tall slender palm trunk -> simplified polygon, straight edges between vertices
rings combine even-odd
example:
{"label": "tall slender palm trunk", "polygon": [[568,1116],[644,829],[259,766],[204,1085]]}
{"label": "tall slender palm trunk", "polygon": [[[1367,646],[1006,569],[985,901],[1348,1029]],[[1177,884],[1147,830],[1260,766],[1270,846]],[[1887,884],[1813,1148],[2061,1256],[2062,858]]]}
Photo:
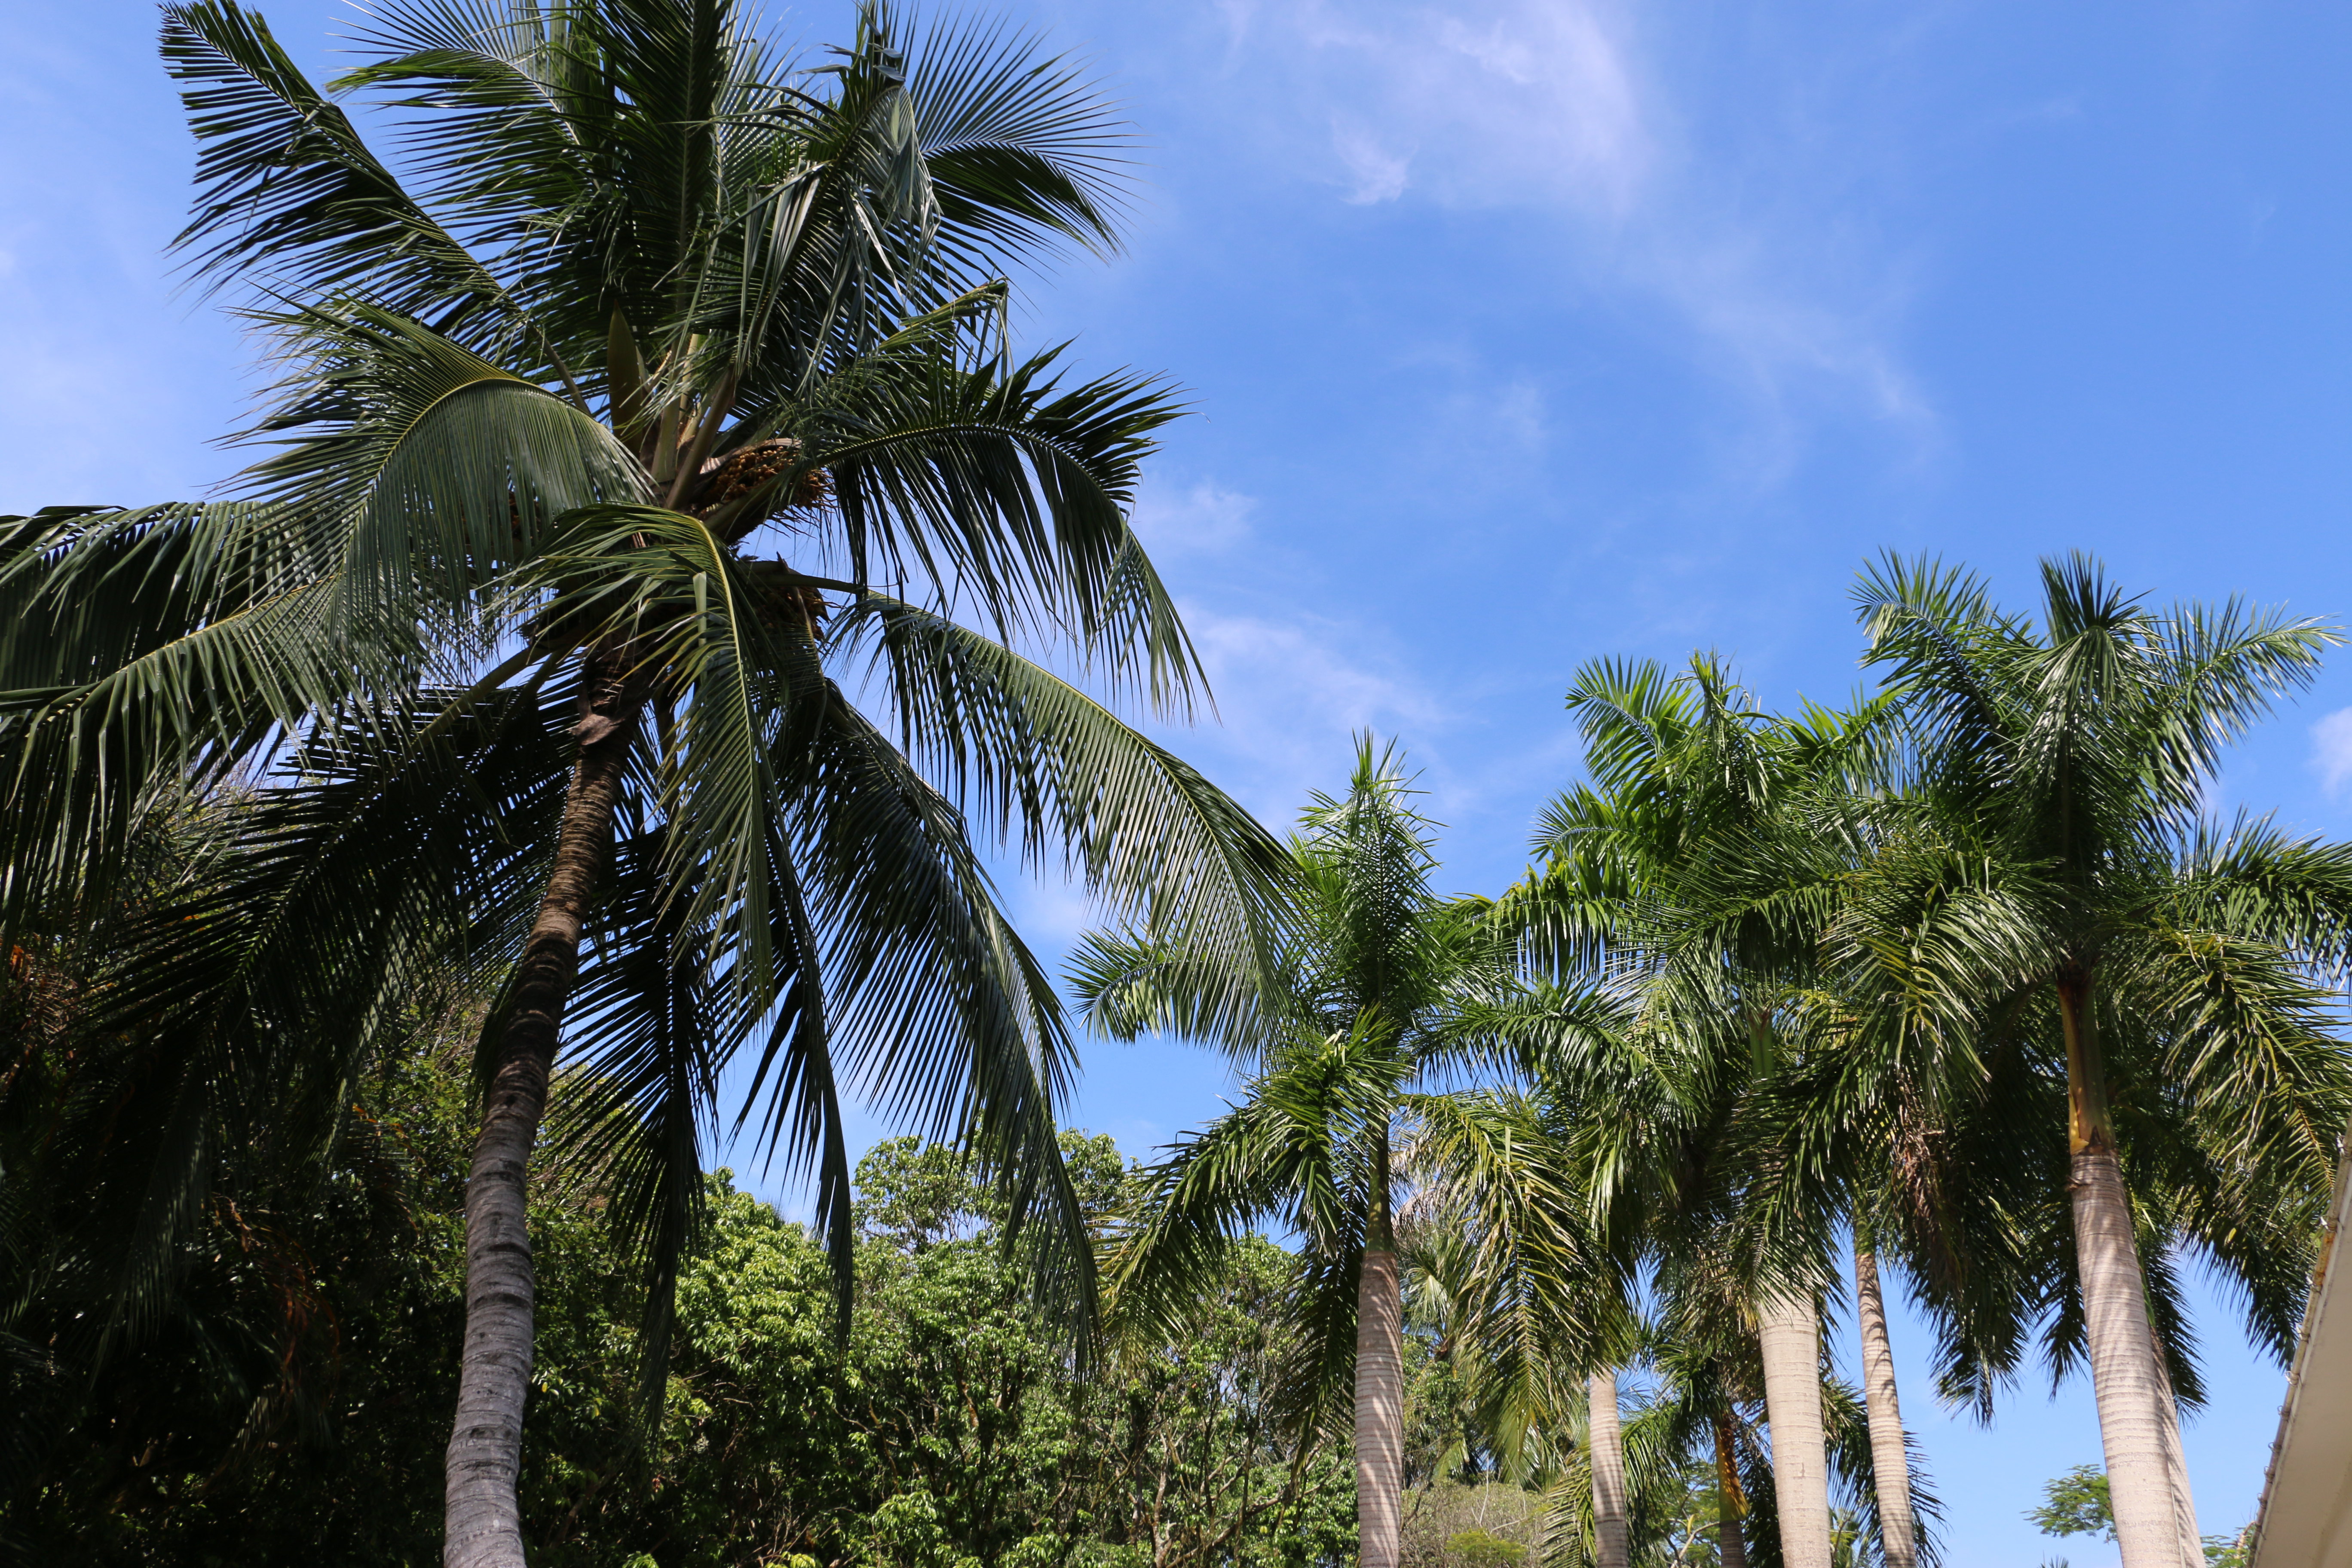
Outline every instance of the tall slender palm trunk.
{"label": "tall slender palm trunk", "polygon": [[1761,1306],[1759,1337],[1784,1568],[1831,1568],[1832,1547],[1828,1499],[1825,1434],[1822,1404],[1818,1313],[1810,1290],[1777,1291]]}
{"label": "tall slender palm trunk", "polygon": [[517,1488],[523,1416],[533,1355],[534,1270],[527,1217],[527,1183],[530,1156],[543,1113],[563,1012],[575,979],[582,924],[611,846],[616,803],[643,695],[621,676],[618,658],[597,658],[586,673],[578,757],[569,783],[551,879],[520,961],[466,1190],[467,1286],[466,1323],[457,1415],[445,1459],[445,1568],[524,1568]]}
{"label": "tall slender palm trunk", "polygon": [[1391,1248],[1383,1247],[1364,1253],[1360,1284],[1355,1382],[1355,1457],[1360,1537],[1359,1568],[1397,1568],[1400,1553],[1402,1478],[1402,1379],[1401,1337],[1401,1299],[1397,1256]]}
{"label": "tall slender palm trunk", "polygon": [[1854,1254],[1858,1319],[1861,1331],[1863,1373],[1885,1568],[1915,1568],[1916,1558],[1916,1521],[1911,1504],[1907,1456],[1879,1274],[1874,1254],[1867,1246],[1857,1246]]}
{"label": "tall slender palm trunk", "polygon": [[2176,1525],[2180,1533],[2183,1561],[2195,1568],[2205,1562],[2202,1539],[2198,1530],[2186,1458],[2179,1436],[2179,1405],[2161,1349],[2158,1347],[2154,1357],[2164,1410],[2170,1418],[2164,1424],[2174,1501]]}
{"label": "tall slender palm trunk", "polygon": [[1731,1416],[1727,1409],[1719,1407],[1714,1412],[1713,1424],[1717,1481],[1718,1517],[1717,1544],[1721,1568],[1748,1568],[1743,1525],[1748,1508],[1740,1479]]}
{"label": "tall slender palm trunk", "polygon": [[1598,1568],[1631,1568],[1627,1520],[1626,1480],[1619,1405],[1619,1393],[1615,1368],[1605,1368],[1592,1373],[1588,1379],[1588,1441]]}
{"label": "tall slender palm trunk", "polygon": [[1355,1464],[1358,1495],[1359,1568],[1397,1568],[1400,1563],[1403,1447],[1401,1284],[1390,1198],[1391,1152],[1386,1127],[1375,1129],[1372,1149],[1371,1212],[1367,1215],[1366,1247],[1360,1275],[1355,1382]]}
{"label": "tall slender palm trunk", "polygon": [[2104,1072],[2092,1020],[2090,976],[2080,973],[2061,979],[2058,987],[2067,1051],[2073,1220],[2089,1354],[2117,1540],[2124,1568],[2200,1568],[2200,1559],[2185,1556],[2185,1542],[2196,1540],[2185,1472],[2175,1478],[2179,1417],[2159,1361],[2147,1308],[2144,1280],[2106,1101]]}

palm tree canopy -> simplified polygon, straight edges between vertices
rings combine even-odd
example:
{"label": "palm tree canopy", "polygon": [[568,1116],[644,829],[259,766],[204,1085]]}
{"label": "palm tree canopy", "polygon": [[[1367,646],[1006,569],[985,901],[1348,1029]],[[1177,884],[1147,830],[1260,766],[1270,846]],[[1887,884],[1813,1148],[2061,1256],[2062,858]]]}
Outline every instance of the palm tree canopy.
{"label": "palm tree canopy", "polygon": [[1147,1190],[1111,1261],[1114,1320],[1153,1332],[1176,1327],[1233,1243],[1263,1224],[1283,1226],[1298,1237],[1300,1279],[1292,1298],[1303,1349],[1290,1381],[1291,1409],[1301,1421],[1331,1417],[1353,1381],[1359,1277],[1366,1250],[1392,1250],[1395,1131],[1449,1107],[1444,1096],[1425,1092],[1439,1077],[1495,1058],[1492,1038],[1460,1025],[1465,1006],[1510,984],[1510,946],[1486,927],[1478,903],[1444,901],[1433,891],[1434,826],[1416,810],[1395,749],[1378,750],[1365,738],[1345,795],[1315,796],[1289,846],[1293,877],[1272,984],[1237,1008],[1226,999],[1244,994],[1217,955],[1178,940],[1131,931],[1090,933],[1073,954],[1071,977],[1086,1018],[1097,1030],[1123,1039],[1155,1031],[1209,1044],[1253,1069],[1234,1110],[1181,1142],[1147,1174]]}
{"label": "palm tree canopy", "polygon": [[[2291,1343],[2309,1266],[2311,1224],[2352,1099],[2352,1064],[2336,1036],[2335,996],[2352,954],[2352,848],[2288,836],[2263,818],[2216,824],[2204,812],[2222,747],[2313,675],[2335,629],[2236,603],[2148,609],[2079,554],[2044,563],[2039,622],[1999,610],[1980,579],[1935,563],[1888,560],[1864,576],[1855,601],[1910,742],[1911,786],[1888,801],[1876,849],[1824,937],[1853,1040],[1825,1098],[1884,1121],[1908,1114],[1887,1091],[1906,1081],[1937,1104],[1937,1156],[1915,1161],[1896,1243],[1980,1337],[1976,1351],[1947,1341],[1944,1381],[1984,1407],[1993,1380],[2016,1363],[2023,1321],[2043,1320],[2045,1345],[2060,1371],[2082,1353],[2084,1330],[2063,1203],[2068,1076],[2054,986],[2080,986],[2095,1037],[2097,1083],[2132,1194],[2150,1302],[2177,1392],[2198,1398],[2170,1244],[2186,1241],[2235,1275],[2246,1290],[2251,1329],[2283,1356]],[[1973,1281],[1936,1236],[1971,1206],[1978,1238],[2009,1237],[1977,1253]]]}
{"label": "palm tree canopy", "polygon": [[[370,59],[322,93],[235,0],[168,6],[163,45],[201,145],[195,216],[179,240],[197,281],[233,292],[268,340],[278,388],[247,439],[267,449],[224,500],[132,510],[60,509],[8,522],[0,547],[0,745],[10,871],[0,925],[68,905],[117,873],[145,816],[278,762],[291,776],[236,827],[237,877],[154,914],[203,939],[128,944],[118,983],[226,1071],[263,1063],[278,1018],[349,1016],[351,1060],[405,965],[456,950],[496,989],[545,878],[570,756],[604,721],[583,705],[599,680],[654,715],[630,756],[611,874],[586,928],[574,1032],[596,1044],[581,1066],[614,1115],[578,1123],[579,1150],[627,1173],[618,1210],[662,1273],[694,1222],[720,1068],[752,1049],[761,1083],[744,1115],[791,1168],[817,1171],[819,1218],[845,1265],[849,1238],[837,1093],[854,1088],[938,1132],[968,1135],[1056,1221],[1062,1284],[1090,1295],[1090,1266],[1053,1143],[1071,1042],[1047,976],[1003,917],[981,853],[992,840],[1072,873],[1118,919],[1216,959],[1239,992],[1255,984],[1284,856],[1245,812],[1024,647],[1052,651],[1077,674],[1182,712],[1200,676],[1173,607],[1126,521],[1139,462],[1178,405],[1150,377],[1066,378],[1057,351],[1018,361],[1004,337],[1008,263],[1056,244],[1113,247],[1123,132],[1073,68],[999,27],[944,23],[917,33],[868,5],[852,47],[809,64],[778,56],[730,0],[614,0],[555,6],[420,0],[372,12],[354,42]],[[369,94],[394,121],[388,155],[373,151],[337,99]]]}

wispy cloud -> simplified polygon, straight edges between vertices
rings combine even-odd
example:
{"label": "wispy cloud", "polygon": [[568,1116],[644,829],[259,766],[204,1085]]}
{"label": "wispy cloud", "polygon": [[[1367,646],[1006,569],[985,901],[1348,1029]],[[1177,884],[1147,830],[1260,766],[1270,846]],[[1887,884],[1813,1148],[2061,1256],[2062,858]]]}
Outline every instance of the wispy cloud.
{"label": "wispy cloud", "polygon": [[1433,695],[1395,661],[1349,645],[1364,641],[1362,633],[1316,617],[1284,618],[1222,614],[1188,604],[1183,612],[1219,702],[1218,722],[1192,731],[1177,742],[1186,754],[1215,753],[1215,775],[1269,823],[1286,822],[1311,789],[1333,787],[1342,780],[1352,735],[1362,731],[1424,735],[1444,728],[1447,715]]}
{"label": "wispy cloud", "polygon": [[1434,815],[1454,833],[1503,845],[1503,862],[1514,862],[1536,805],[1571,775],[1580,751],[1563,712],[1548,702],[1549,721],[1517,726],[1496,746],[1496,700],[1517,701],[1492,689],[1451,687],[1412,667],[1380,630],[1318,616],[1224,614],[1188,602],[1183,611],[1218,699],[1217,718],[1162,738],[1271,826],[1290,824],[1311,792],[1342,786],[1358,734],[1400,741]]}
{"label": "wispy cloud", "polygon": [[1325,143],[1291,148],[1349,204],[1422,200],[1464,208],[1509,206],[1545,210],[1562,222],[1562,279],[1657,300],[1683,321],[1701,354],[1767,407],[1762,446],[1739,458],[1769,483],[1787,460],[1795,406],[1827,400],[1930,441],[1934,412],[1895,344],[1911,269],[1880,243],[1860,172],[1887,155],[1866,136],[1822,134],[1808,114],[1780,110],[1774,92],[1801,101],[1821,89],[1811,61],[1786,61],[1785,79],[1757,85],[1757,101],[1735,116],[1711,103],[1664,18],[1604,0],[1511,0],[1481,8],[1270,0],[1227,12],[1234,85],[1264,101],[1296,105],[1291,133]]}
{"label": "wispy cloud", "polygon": [[1347,200],[1394,200],[1411,189],[1466,205],[1564,199],[1603,215],[1621,209],[1642,182],[1653,156],[1637,90],[1614,26],[1597,5],[1573,3],[1521,4],[1468,17],[1436,8],[1326,5],[1317,0],[1256,8],[1249,18],[1261,58],[1290,60],[1313,79],[1312,96],[1330,106],[1331,150],[1347,172]]}
{"label": "wispy cloud", "polygon": [[1345,200],[1353,205],[1370,205],[1397,199],[1408,186],[1412,150],[1393,153],[1383,147],[1372,131],[1345,116],[1332,116],[1332,145],[1349,176]]}
{"label": "wispy cloud", "polygon": [[2310,728],[2313,741],[2312,766],[2321,774],[2323,790],[2331,798],[2336,797],[2347,779],[2352,779],[2352,707],[2327,713]]}
{"label": "wispy cloud", "polygon": [[1191,553],[1213,553],[1228,549],[1250,537],[1252,517],[1258,504],[1255,498],[1203,478],[1177,491],[1159,483],[1146,483],[1130,517],[1134,527],[1156,559]]}

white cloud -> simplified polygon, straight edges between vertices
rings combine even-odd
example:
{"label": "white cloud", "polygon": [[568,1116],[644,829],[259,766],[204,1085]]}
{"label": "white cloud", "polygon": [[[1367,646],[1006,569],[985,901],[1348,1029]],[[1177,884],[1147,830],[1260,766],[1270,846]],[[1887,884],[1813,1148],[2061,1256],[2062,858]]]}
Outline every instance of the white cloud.
{"label": "white cloud", "polygon": [[1246,27],[1260,58],[1302,70],[1309,79],[1291,88],[1327,106],[1332,150],[1347,171],[1345,200],[1365,202],[1393,199],[1406,188],[1408,169],[1426,147],[1424,187],[1439,199],[1473,205],[1524,201],[1531,193],[1608,211],[1620,207],[1648,165],[1651,152],[1635,86],[1613,27],[1596,5],[1552,1],[1509,5],[1471,20],[1441,9],[1351,5],[1344,11],[1318,0],[1253,8]]}
{"label": "white cloud", "polygon": [[1312,792],[1343,788],[1360,733],[1397,742],[1448,845],[1501,847],[1464,860],[1449,851],[1446,887],[1498,886],[1518,874],[1520,845],[1537,805],[1573,774],[1581,748],[1556,700],[1545,700],[1546,721],[1497,725],[1527,695],[1510,687],[1425,675],[1391,649],[1383,630],[1309,616],[1223,615],[1187,602],[1182,610],[1211,679],[1219,711],[1192,729],[1161,731],[1161,740],[1277,830],[1290,827]]}
{"label": "white cloud", "polygon": [[1486,160],[1524,174],[1536,174],[1612,209],[1621,206],[1649,169],[1652,141],[1623,49],[1595,6],[1548,3],[1488,19],[1477,28],[1451,15],[1437,18],[1436,36],[1444,50],[1478,68],[1479,77],[1465,80],[1457,68],[1444,86],[1466,90],[1460,108],[1466,129],[1498,133],[1482,152]]}
{"label": "white cloud", "polygon": [[2321,774],[2324,791],[2333,799],[2347,778],[2352,778],[2352,707],[2325,715],[2311,730],[2314,744],[2312,764]]}
{"label": "white cloud", "polygon": [[1251,531],[1251,520],[1258,503],[1255,498],[1203,479],[1173,495],[1157,484],[1147,484],[1131,514],[1131,524],[1155,556],[1221,552],[1246,539]]}
{"label": "white cloud", "polygon": [[[1213,679],[1222,691],[1232,688],[1242,712],[1288,736],[1308,727],[1343,735],[1368,726],[1436,720],[1439,707],[1407,677],[1383,673],[1339,650],[1338,627],[1315,620],[1278,621],[1244,616],[1225,616],[1188,606],[1185,616]],[[1237,718],[1229,712],[1228,728],[1236,727]]]}
{"label": "white cloud", "polygon": [[1100,921],[1101,915],[1077,884],[1060,876],[1060,867],[1050,861],[1041,867],[1009,868],[999,891],[1013,911],[1014,926],[1034,949],[1064,946]]}
{"label": "white cloud", "polygon": [[1496,427],[1508,435],[1522,448],[1533,452],[1543,447],[1546,429],[1545,395],[1539,384],[1525,377],[1513,378],[1495,400],[1493,414]]}

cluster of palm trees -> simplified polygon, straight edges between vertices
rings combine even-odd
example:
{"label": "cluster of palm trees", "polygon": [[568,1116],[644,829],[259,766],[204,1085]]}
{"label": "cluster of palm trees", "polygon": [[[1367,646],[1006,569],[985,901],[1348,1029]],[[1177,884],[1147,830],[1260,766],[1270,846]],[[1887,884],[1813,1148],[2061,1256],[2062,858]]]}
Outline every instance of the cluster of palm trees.
{"label": "cluster of palm trees", "polygon": [[[1227,1051],[1252,1073],[1237,1107],[1160,1163],[1112,1264],[1112,1321],[1171,1334],[1223,1247],[1253,1226],[1280,1226],[1299,1244],[1297,1415],[1336,1423],[1350,1388],[1366,1568],[1398,1561],[1401,1320],[1418,1305],[1511,1471],[1553,1486],[1558,1552],[1622,1568],[1672,1537],[1694,1459],[1714,1468],[1716,1560],[1828,1568],[1856,1526],[1889,1565],[1922,1562],[1935,1504],[1913,1474],[1888,1342],[1883,1277],[1896,1270],[1937,1332],[1937,1394],[1984,1411],[2039,1341],[2055,1373],[2088,1363],[2126,1568],[2198,1568],[2205,1560],[2179,1438],[2179,1410],[2200,1395],[2175,1270],[2200,1256],[2242,1292],[2256,1339],[2287,1354],[2352,1092],[2336,992],[2352,952],[2352,847],[2286,837],[2263,819],[2207,820],[2219,748],[2312,671],[2331,631],[2233,605],[2149,610],[2079,557],[2045,563],[2038,616],[2004,614],[1964,572],[1891,561],[1864,574],[1856,595],[1879,689],[1847,710],[1768,715],[1717,661],[1586,667],[1570,692],[1591,775],[1545,811],[1536,870],[1497,900],[1437,898],[1433,840],[1394,754],[1363,747],[1347,795],[1315,802],[1293,843],[1295,900],[1269,1001],[1230,1007],[1238,978],[1176,940],[1104,933],[1083,945],[1075,968],[1084,1009],[1106,1033],[1189,1036]],[[1822,1325],[1851,1254],[1861,1389],[1826,1375]],[[1639,1363],[1647,1386],[1630,1421],[1620,1409],[1619,1371]],[[1833,1475],[1858,1506],[1832,1511]]]}
{"label": "cluster of palm trees", "polygon": [[[746,1063],[755,1085],[735,1117],[814,1190],[845,1293],[851,1237],[840,1095],[855,1091],[969,1149],[1005,1183],[1046,1300],[1087,1333],[1098,1268],[1055,1143],[1073,1031],[1046,972],[1001,911],[984,853],[1000,846],[1075,875],[1111,921],[1076,957],[1077,996],[1095,1027],[1210,1041],[1251,1074],[1241,1106],[1166,1161],[1109,1260],[1108,1324],[1173,1330],[1232,1237],[1275,1222],[1298,1245],[1297,1420],[1353,1432],[1367,1568],[1396,1563],[1406,1313],[1430,1313],[1510,1462],[1556,1478],[1576,1549],[1627,1564],[1690,1453],[1715,1465],[1728,1562],[1770,1521],[1790,1568],[1827,1568],[1830,1468],[1864,1477],[1888,1561],[1918,1552],[1877,1279],[1896,1268],[1939,1326],[1942,1392],[1985,1402],[2040,1336],[2058,1364],[2091,1363],[2128,1568],[2197,1562],[2175,1412],[2198,1394],[2170,1272],[2184,1245],[2231,1272],[2271,1343],[2290,1338],[2348,1081],[2326,1010],[2352,938],[2352,853],[2199,815],[2219,746],[2315,663],[2326,632],[2231,609],[2147,613],[2078,562],[2053,566],[2040,625],[2004,616],[1962,575],[1890,565],[1864,592],[1882,693],[1851,712],[1764,716],[1717,666],[1588,669],[1574,690],[1592,776],[1546,817],[1539,873],[1492,902],[1436,898],[1433,840],[1392,757],[1372,751],[1288,845],[1042,658],[1165,713],[1189,711],[1201,671],[1126,511],[1173,395],[1151,377],[1073,378],[1009,343],[1010,272],[1042,250],[1114,248],[1123,132],[1071,68],[992,25],[909,26],[868,0],[851,44],[811,63],[775,53],[732,0],[393,0],[364,14],[358,67],[322,92],[238,0],[166,5],[162,47],[199,140],[198,195],[182,252],[263,336],[277,384],[246,438],[264,452],[217,500],[135,508],[63,506],[0,524],[0,951],[100,942],[103,973],[74,1002],[119,1068],[45,1139],[89,1153],[108,1246],[69,1263],[93,1356],[134,1340],[172,1289],[172,1258],[225,1152],[291,1121],[325,1146],[418,978],[459,973],[483,996],[480,1123],[466,1195],[467,1332],[446,1468],[447,1562],[476,1568],[523,1562],[515,1480],[531,1367],[533,1269],[524,1199],[566,1041],[558,1152],[604,1167],[646,1272],[646,1393],[659,1400],[677,1263],[695,1237],[721,1072]],[[1864,1341],[1863,1394],[1822,1383],[1819,1322],[1847,1236]],[[1621,1420],[1617,1373],[1640,1363],[1654,1390]],[[390,126],[373,147],[346,99]]]}

